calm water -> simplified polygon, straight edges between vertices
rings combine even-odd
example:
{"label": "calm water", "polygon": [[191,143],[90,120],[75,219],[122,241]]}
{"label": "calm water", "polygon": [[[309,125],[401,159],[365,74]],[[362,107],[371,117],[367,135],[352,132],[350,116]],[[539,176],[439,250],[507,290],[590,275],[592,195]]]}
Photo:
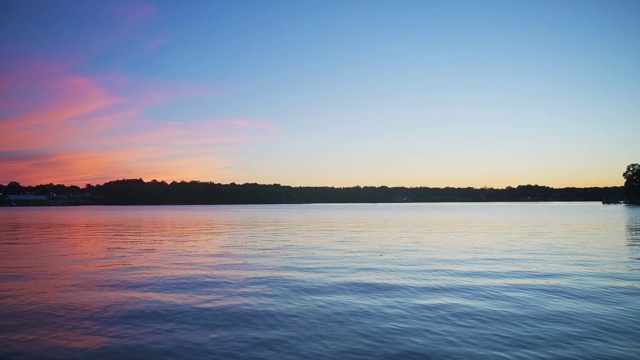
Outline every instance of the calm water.
{"label": "calm water", "polygon": [[640,357],[640,207],[558,203],[526,204],[433,204],[113,207],[0,208],[0,358],[175,358],[260,359],[496,359],[573,358],[631,359]]}

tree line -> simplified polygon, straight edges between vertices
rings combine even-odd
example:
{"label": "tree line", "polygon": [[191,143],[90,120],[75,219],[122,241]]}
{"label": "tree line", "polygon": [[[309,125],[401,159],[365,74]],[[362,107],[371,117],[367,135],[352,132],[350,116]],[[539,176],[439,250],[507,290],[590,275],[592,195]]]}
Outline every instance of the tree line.
{"label": "tree line", "polygon": [[95,185],[88,184],[83,187],[48,184],[33,186],[23,186],[16,182],[0,186],[0,194],[7,195],[34,194],[64,201],[69,204],[86,205],[167,205],[196,204],[288,204],[311,203],[381,203],[404,202],[487,202],[510,201],[599,201],[603,199],[622,199],[625,195],[625,187],[555,188],[537,185],[520,185],[516,187],[497,188],[447,187],[442,188],[420,187],[355,186],[351,187],[296,187],[277,184],[224,184],[212,182],[186,181],[168,183],[164,181],[135,179],[122,179]]}

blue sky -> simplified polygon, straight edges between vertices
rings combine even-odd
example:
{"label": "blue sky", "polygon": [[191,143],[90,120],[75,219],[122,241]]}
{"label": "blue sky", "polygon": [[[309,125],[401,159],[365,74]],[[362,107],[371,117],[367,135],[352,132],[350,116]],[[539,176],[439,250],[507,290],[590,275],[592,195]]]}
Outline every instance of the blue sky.
{"label": "blue sky", "polygon": [[640,3],[635,1],[208,1],[183,3],[175,1],[124,2],[72,1],[4,1],[0,9],[0,125],[0,182],[17,181],[26,184],[55,182],[85,184],[120,178],[275,183],[294,185],[482,186],[499,187],[533,183],[558,187],[622,185],[625,166],[640,160]]}

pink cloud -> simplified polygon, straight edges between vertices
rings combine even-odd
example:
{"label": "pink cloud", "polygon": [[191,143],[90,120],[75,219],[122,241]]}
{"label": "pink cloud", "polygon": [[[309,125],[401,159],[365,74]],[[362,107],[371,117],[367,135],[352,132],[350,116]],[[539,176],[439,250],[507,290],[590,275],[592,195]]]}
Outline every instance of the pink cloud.
{"label": "pink cloud", "polygon": [[4,101],[12,104],[0,113],[0,142],[10,135],[10,131],[43,124],[51,124],[106,108],[122,101],[123,100],[110,94],[89,77],[69,74],[61,67],[43,67],[39,64],[26,64],[9,69],[6,73],[0,74],[0,95]]}
{"label": "pink cloud", "polygon": [[132,23],[136,23],[142,21],[150,19],[156,16],[156,10],[155,6],[146,4],[137,4],[135,5],[130,5],[121,9],[121,12],[127,20]]}
{"label": "pink cloud", "polygon": [[[271,138],[272,134],[263,130],[260,124],[250,127],[239,127],[229,123],[225,120],[215,120],[200,122],[180,122],[158,121],[146,119],[130,119],[125,126],[116,129],[127,129],[126,133],[117,132],[112,134],[105,133],[101,134],[103,144],[114,144],[116,139],[119,146],[125,145],[144,144],[151,146],[170,148],[175,152],[184,147],[194,148],[207,147],[219,145],[240,144],[263,139]],[[265,127],[271,128],[267,124]]]}
{"label": "pink cloud", "polygon": [[16,180],[24,184],[57,183],[83,185],[87,183],[101,183],[111,180],[122,178],[138,178],[167,180],[202,179],[210,176],[212,172],[224,177],[231,163],[227,159],[209,154],[188,154],[177,159],[166,158],[169,152],[157,152],[152,148],[139,147],[105,151],[101,150],[85,151],[77,153],[64,153],[46,154],[25,159],[4,159],[0,156],[0,163],[3,168],[3,174],[0,183],[5,183]]}
{"label": "pink cloud", "polygon": [[149,42],[147,46],[148,49],[151,50],[155,50],[170,40],[169,39],[168,37],[157,37]]}
{"label": "pink cloud", "polygon": [[[271,124],[243,119],[218,119],[196,122],[159,121],[142,116],[147,107],[185,98],[202,95],[204,88],[210,94],[215,92],[212,87],[194,86],[170,86],[118,77],[105,88],[103,78],[72,74],[68,69],[52,67],[35,75],[26,63],[21,69],[0,73],[0,102],[12,104],[0,110],[0,183],[18,181],[24,184],[61,183],[81,185],[127,177],[166,180],[210,180],[233,179],[233,163],[225,156],[252,142],[273,138],[278,132]],[[29,97],[12,96],[2,88],[12,83],[21,88]]]}

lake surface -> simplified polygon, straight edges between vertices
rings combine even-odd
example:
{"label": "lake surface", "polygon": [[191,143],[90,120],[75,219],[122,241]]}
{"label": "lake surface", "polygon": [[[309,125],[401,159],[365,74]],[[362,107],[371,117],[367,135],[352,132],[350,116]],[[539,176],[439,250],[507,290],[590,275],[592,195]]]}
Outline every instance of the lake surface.
{"label": "lake surface", "polygon": [[640,207],[609,206],[593,203],[519,203],[443,204],[79,207],[0,208],[0,359],[41,358],[98,359],[108,358],[315,359],[631,359],[640,357]]}

